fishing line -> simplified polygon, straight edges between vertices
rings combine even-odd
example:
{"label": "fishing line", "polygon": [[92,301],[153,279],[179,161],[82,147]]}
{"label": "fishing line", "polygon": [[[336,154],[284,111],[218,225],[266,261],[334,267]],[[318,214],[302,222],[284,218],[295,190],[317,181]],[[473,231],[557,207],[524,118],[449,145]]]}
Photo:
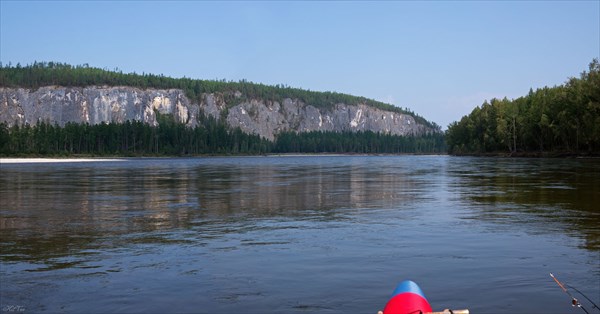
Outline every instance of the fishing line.
{"label": "fishing line", "polygon": [[581,295],[594,306],[592,307],[595,308],[599,310],[600,312],[600,307],[594,303],[591,299],[587,297],[584,293],[580,291],[576,288],[570,285],[565,283],[565,287],[566,286],[574,290]]}

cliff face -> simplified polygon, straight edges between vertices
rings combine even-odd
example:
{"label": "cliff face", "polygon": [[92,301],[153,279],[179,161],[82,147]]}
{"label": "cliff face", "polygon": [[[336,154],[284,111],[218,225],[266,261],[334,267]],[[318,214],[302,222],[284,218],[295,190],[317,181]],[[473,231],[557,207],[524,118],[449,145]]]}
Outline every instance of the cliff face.
{"label": "cliff face", "polygon": [[262,135],[268,138],[282,131],[292,130],[300,132],[319,131],[370,131],[394,134],[397,135],[407,135],[411,134],[418,135],[433,131],[423,125],[417,124],[412,116],[381,110],[364,105],[355,105],[337,104],[330,110],[321,110],[313,106],[305,104],[297,100],[285,99],[282,103],[276,102],[263,102],[254,100],[241,104],[229,109],[227,120],[229,125],[240,126],[244,131]]}
{"label": "cliff face", "polygon": [[172,114],[180,121],[186,123],[193,123],[195,111],[181,90],[142,90],[125,87],[97,87],[81,88],[43,87],[33,91],[26,89],[0,88],[0,122],[5,122],[9,124],[34,124],[41,120],[62,125],[68,122],[96,124],[103,122],[124,122],[128,120],[143,121],[152,125],[157,125],[154,109],[165,114]]}
{"label": "cliff face", "polygon": [[[254,99],[242,102],[234,106],[228,106],[221,94],[203,94],[200,103],[191,103],[182,90],[160,90],[152,89],[144,90],[128,87],[101,87],[73,88],[50,86],[35,90],[8,88],[0,88],[0,121],[9,124],[34,124],[41,120],[62,125],[68,122],[96,124],[103,122],[124,122],[128,120],[136,120],[157,126],[155,110],[163,114],[172,114],[177,120],[190,126],[196,126],[198,115],[203,113],[226,121],[231,127],[240,127],[244,132],[256,134],[273,141],[276,134],[283,131],[307,132],[312,131],[370,131],[402,135],[419,135],[435,131],[416,122],[412,116],[378,109],[361,104],[357,105],[337,104],[329,109],[321,109],[294,99],[285,99],[281,102]],[[237,97],[243,96],[238,93]]]}

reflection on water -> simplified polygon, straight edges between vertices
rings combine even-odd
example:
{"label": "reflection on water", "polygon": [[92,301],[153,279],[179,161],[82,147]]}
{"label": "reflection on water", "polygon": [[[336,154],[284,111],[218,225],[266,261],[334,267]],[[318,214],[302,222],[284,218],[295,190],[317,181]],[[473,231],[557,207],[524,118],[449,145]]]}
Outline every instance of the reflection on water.
{"label": "reflection on water", "polygon": [[600,251],[600,237],[598,231],[600,223],[600,163],[593,159],[583,159],[579,160],[567,159],[472,159],[466,158],[457,162],[450,175],[457,178],[453,190],[467,200],[466,205],[474,209],[473,219],[512,225],[521,225],[527,228],[529,232],[563,233],[584,238],[586,249]]}
{"label": "reflection on water", "polygon": [[[434,170],[425,169],[408,176],[390,172],[390,168],[374,168],[353,160],[314,160],[308,164],[301,160],[290,164],[274,158],[261,159],[225,159],[225,165],[215,161],[206,164],[201,160],[188,160],[182,164],[177,160],[142,160],[113,164],[106,163],[61,165],[13,166],[3,165],[0,196],[3,208],[0,223],[2,230],[2,260],[42,260],[71,255],[76,251],[93,246],[96,239],[112,236],[184,228],[213,221],[279,216],[291,217],[318,216],[322,219],[335,219],[339,208],[377,208],[393,206],[426,197],[424,186],[428,182],[420,177]],[[145,240],[166,241],[158,235]],[[393,165],[392,168],[402,169],[408,165]],[[224,233],[233,231],[225,228]]]}
{"label": "reflection on water", "polygon": [[[131,159],[123,162],[1,165],[0,190],[0,246],[1,306],[23,306],[31,311],[68,312],[150,312],[374,312],[382,306],[396,281],[410,277],[427,287],[437,307],[466,307],[481,312],[527,312],[560,307],[560,291],[546,284],[545,271],[567,271],[581,288],[596,294],[600,271],[597,261],[600,253],[600,160],[501,159],[409,156],[395,157],[322,157],[203,158],[195,159]],[[440,281],[462,283],[447,290],[436,283]],[[469,296],[474,293],[480,296],[475,305]],[[533,305],[524,304],[523,298],[535,301]],[[527,277],[539,271],[540,277]]]}

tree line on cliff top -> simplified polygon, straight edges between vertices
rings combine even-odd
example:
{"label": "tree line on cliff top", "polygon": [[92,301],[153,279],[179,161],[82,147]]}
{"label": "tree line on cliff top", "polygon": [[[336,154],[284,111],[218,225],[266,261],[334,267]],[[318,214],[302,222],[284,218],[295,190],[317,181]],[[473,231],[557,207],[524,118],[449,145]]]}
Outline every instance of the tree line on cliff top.
{"label": "tree line on cliff top", "polygon": [[589,70],[581,73],[579,78],[571,77],[562,85],[532,90],[525,96],[510,100],[506,98],[486,101],[460,120],[449,125],[446,134],[446,143],[450,154],[482,154],[504,152],[511,155],[569,155],[573,154],[584,155],[600,155],[600,63],[595,58],[589,65]]}
{"label": "tree line on cliff top", "polygon": [[161,89],[181,89],[191,101],[200,102],[203,93],[222,93],[228,106],[233,106],[250,99],[257,99],[282,102],[286,98],[296,99],[313,106],[326,109],[336,104],[343,103],[348,105],[363,104],[383,110],[401,113],[413,116],[417,122],[440,132],[441,127],[435,123],[427,120],[407,108],[401,108],[388,104],[363,97],[334,92],[319,92],[294,88],[280,84],[272,86],[246,81],[205,80],[186,78],[173,78],[162,75],[129,73],[124,73],[117,68],[113,71],[92,67],[86,64],[74,66],[57,62],[36,62],[25,66],[8,64],[3,66],[0,62],[0,86],[7,87],[19,87],[36,89],[43,86],[53,85],[78,87],[97,86],[126,86],[144,89],[150,88]]}

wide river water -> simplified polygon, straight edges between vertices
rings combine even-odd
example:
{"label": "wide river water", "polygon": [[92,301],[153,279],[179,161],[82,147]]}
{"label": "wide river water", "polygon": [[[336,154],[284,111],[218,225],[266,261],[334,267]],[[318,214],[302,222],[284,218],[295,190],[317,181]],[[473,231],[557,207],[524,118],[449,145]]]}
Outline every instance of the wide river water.
{"label": "wide river water", "polygon": [[418,282],[435,310],[468,308],[473,313],[585,313],[570,306],[570,299],[549,276],[551,272],[598,303],[600,296],[600,159],[504,159],[437,156],[277,156],[267,157],[132,159],[70,163],[2,163],[0,182],[0,304],[2,312],[133,313],[374,313],[382,309],[397,283],[407,278]]}

